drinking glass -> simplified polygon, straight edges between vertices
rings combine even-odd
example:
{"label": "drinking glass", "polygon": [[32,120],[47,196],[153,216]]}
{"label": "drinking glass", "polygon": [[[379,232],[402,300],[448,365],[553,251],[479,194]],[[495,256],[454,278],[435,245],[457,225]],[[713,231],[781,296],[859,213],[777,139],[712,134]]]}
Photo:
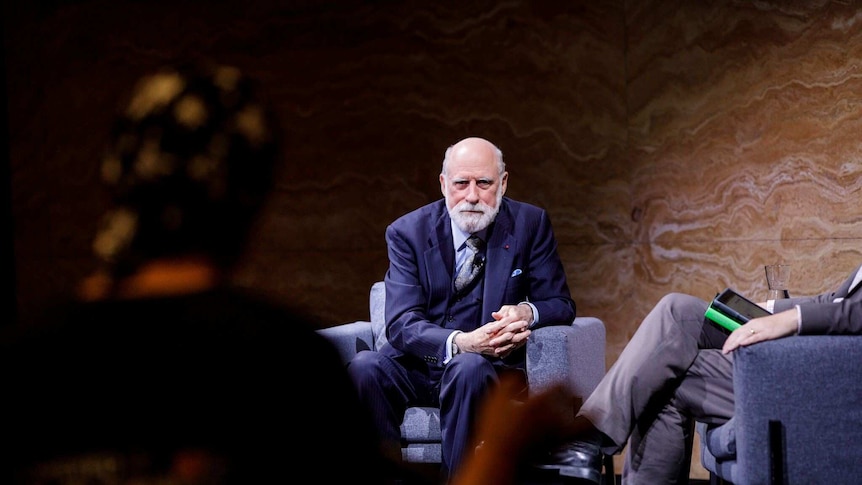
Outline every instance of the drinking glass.
{"label": "drinking glass", "polygon": [[765,270],[768,287],[768,295],[767,300],[773,300],[789,298],[788,285],[791,269],[790,265],[786,264],[771,264],[765,266]]}

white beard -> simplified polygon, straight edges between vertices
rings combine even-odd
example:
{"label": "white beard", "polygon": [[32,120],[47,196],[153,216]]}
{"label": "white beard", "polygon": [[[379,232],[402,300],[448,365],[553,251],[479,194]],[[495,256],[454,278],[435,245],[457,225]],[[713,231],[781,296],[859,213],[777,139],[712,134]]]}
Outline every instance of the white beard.
{"label": "white beard", "polygon": [[[488,227],[494,220],[499,211],[502,199],[502,191],[498,191],[496,207],[491,207],[480,200],[476,205],[463,201],[448,210],[450,217],[461,230],[467,233],[472,234]],[[481,215],[462,211],[482,211]]]}

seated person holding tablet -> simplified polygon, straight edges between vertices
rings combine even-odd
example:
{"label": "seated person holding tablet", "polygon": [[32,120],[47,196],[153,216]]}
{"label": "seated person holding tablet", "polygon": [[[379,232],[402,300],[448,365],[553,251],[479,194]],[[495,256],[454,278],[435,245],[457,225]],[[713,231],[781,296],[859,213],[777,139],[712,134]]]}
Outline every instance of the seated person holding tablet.
{"label": "seated person holding tablet", "polygon": [[[739,347],[793,335],[838,334],[862,334],[862,283],[862,265],[834,291],[814,296],[774,300],[774,313],[752,318],[728,334],[720,325],[715,325],[705,316],[712,303],[691,295],[672,293],[663,297],[644,319],[614,364],[582,406],[576,408],[576,416],[559,410],[559,404],[565,400],[551,394],[559,389],[531,396],[525,406],[502,406],[503,399],[491,401],[497,405],[486,407],[485,416],[476,433],[483,446],[465,466],[465,479],[501,465],[494,458],[497,453],[519,449],[526,459],[548,462],[548,456],[555,459],[565,476],[567,449],[558,445],[568,440],[597,436],[605,453],[620,453],[628,443],[623,473],[627,484],[675,483],[686,455],[685,428],[690,418],[706,423],[723,424],[731,418],[734,408],[732,351]],[[727,306],[749,305],[741,295],[728,292],[722,299]],[[557,445],[552,452],[536,457],[535,448],[545,448],[549,442]],[[505,430],[495,429],[494,423],[507,422]]]}

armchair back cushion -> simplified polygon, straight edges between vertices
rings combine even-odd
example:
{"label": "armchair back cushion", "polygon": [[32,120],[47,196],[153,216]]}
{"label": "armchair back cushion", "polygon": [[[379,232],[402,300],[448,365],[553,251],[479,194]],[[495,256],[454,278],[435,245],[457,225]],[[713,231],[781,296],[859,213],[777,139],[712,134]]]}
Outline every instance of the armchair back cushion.
{"label": "armchair back cushion", "polygon": [[369,305],[370,309],[370,315],[372,326],[372,332],[375,339],[375,350],[380,348],[388,342],[386,335],[384,311],[385,305],[385,289],[384,282],[378,281],[373,284],[371,288]]}

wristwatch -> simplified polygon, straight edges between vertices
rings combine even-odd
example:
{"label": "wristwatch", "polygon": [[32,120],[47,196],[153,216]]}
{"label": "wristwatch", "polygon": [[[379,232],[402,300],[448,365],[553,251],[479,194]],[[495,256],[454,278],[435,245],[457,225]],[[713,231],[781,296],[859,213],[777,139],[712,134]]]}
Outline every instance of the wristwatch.
{"label": "wristwatch", "polygon": [[[451,347],[450,349],[451,353],[452,358],[462,352],[461,351],[461,350],[455,341],[455,336],[453,336],[451,342]],[[456,335],[461,332],[460,331],[456,331],[455,335]]]}

